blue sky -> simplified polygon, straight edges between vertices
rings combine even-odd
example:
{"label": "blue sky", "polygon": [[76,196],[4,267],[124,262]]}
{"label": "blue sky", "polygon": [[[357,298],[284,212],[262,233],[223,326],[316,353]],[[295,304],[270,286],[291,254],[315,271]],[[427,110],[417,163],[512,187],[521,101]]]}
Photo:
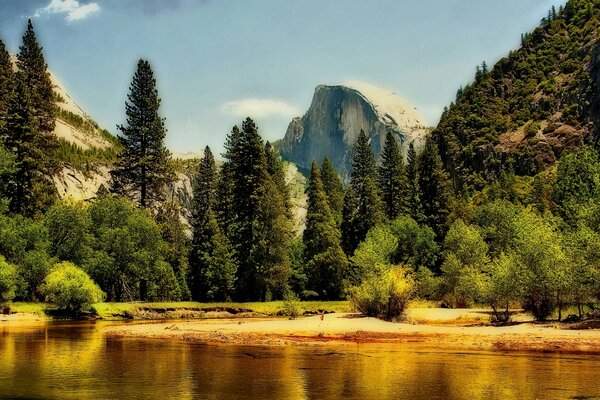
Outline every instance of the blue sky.
{"label": "blue sky", "polygon": [[301,116],[309,106],[315,85],[340,83],[347,80],[361,80],[392,90],[419,108],[430,125],[435,125],[444,106],[454,99],[457,88],[473,79],[475,65],[484,60],[490,65],[519,45],[520,33],[532,30],[552,5],[565,4],[557,0],[165,0],[0,0],[0,37],[12,52],[16,52],[28,18],[32,17],[49,66],[86,111],[103,126],[116,133],[115,125],[124,123],[124,104],[135,65],[139,58],[146,58],[153,64],[162,100],[162,112],[168,128],[167,145],[176,152],[199,151],[207,144],[220,153],[226,134],[249,113],[256,118],[264,138],[274,140],[282,137],[292,116]]}

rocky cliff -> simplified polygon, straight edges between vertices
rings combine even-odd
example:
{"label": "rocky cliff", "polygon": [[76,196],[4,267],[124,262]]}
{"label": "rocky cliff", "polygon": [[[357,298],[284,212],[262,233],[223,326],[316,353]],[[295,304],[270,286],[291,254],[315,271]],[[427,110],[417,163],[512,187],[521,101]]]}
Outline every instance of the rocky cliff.
{"label": "rocky cliff", "polygon": [[303,117],[294,118],[289,125],[280,149],[283,158],[296,164],[303,170],[307,170],[314,158],[320,163],[326,155],[343,177],[347,178],[351,167],[352,149],[362,128],[369,137],[372,149],[378,159],[387,132],[394,132],[404,153],[411,142],[419,149],[428,130],[423,118],[416,108],[391,92],[362,82],[348,82],[342,85],[330,86],[321,85],[317,86],[309,109]]}

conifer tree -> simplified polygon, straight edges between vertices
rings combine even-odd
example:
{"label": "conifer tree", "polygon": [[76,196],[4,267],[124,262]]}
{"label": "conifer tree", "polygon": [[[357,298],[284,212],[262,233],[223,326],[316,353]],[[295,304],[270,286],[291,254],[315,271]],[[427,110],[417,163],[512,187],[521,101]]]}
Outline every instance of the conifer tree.
{"label": "conifer tree", "polygon": [[231,299],[234,287],[236,267],[231,246],[219,227],[214,210],[215,204],[215,196],[217,188],[217,171],[215,161],[209,146],[204,149],[204,156],[200,163],[198,172],[194,178],[193,185],[193,205],[191,222],[192,228],[192,242],[189,257],[189,263],[190,271],[189,275],[190,289],[193,299],[203,301],[210,300],[223,301]]}
{"label": "conifer tree", "polygon": [[331,300],[340,298],[342,293],[342,279],[348,264],[346,256],[340,245],[340,232],[330,210],[316,161],[313,160],[307,189],[308,201],[306,221],[306,228],[303,235],[304,249],[303,256],[305,261],[309,288],[318,294],[319,298]]}
{"label": "conifer tree", "polygon": [[344,200],[344,191],[343,184],[339,175],[334,169],[333,165],[327,157],[325,157],[322,163],[320,173],[323,186],[332,215],[339,226],[341,222]]}
{"label": "conifer tree", "polygon": [[291,219],[291,205],[289,189],[285,181],[285,174],[282,160],[280,158],[271,144],[267,141],[265,145],[265,153],[267,165],[267,171],[273,180],[282,197],[286,211]]}
{"label": "conifer tree", "polygon": [[56,107],[54,100],[53,87],[44,57],[42,52],[42,48],[39,44],[36,37],[31,20],[28,20],[28,24],[27,29],[22,39],[22,44],[19,48],[19,52],[17,56],[17,63],[18,73],[26,86],[30,94],[31,107],[33,108],[36,121],[36,127],[40,142],[40,146],[44,151],[47,157],[52,157],[54,149],[56,148],[56,139],[53,133],[55,126]]}
{"label": "conifer tree", "polygon": [[149,62],[145,60],[139,60],[131,85],[126,106],[127,126],[117,126],[123,135],[119,137],[125,149],[120,156],[115,169],[111,172],[113,179],[113,191],[136,199],[143,208],[152,207],[164,200],[164,185],[174,179],[174,175],[170,165],[171,154],[164,144],[166,133],[163,119],[159,114],[160,101],[153,72]]}
{"label": "conifer tree", "polygon": [[441,159],[437,145],[431,137],[428,137],[423,151],[419,159],[419,168],[418,179],[421,198],[421,203],[425,221],[435,232],[438,240],[442,240],[447,232],[447,219],[451,209],[452,196],[450,183],[448,175],[443,168]]}
{"label": "conifer tree", "polygon": [[358,239],[356,219],[357,219],[358,209],[358,199],[356,193],[351,186],[347,188],[344,197],[342,219],[340,228],[342,237],[342,247],[346,255],[353,254],[355,249],[357,248],[360,242]]}
{"label": "conifer tree", "polygon": [[381,164],[378,169],[378,180],[380,193],[385,213],[388,219],[392,220],[400,215],[408,212],[409,196],[409,189],[403,159],[397,141],[392,133],[388,132],[382,152],[381,157]]}
{"label": "conifer tree", "polygon": [[236,288],[236,295],[239,300],[264,300],[271,295],[278,296],[285,280],[289,274],[289,258],[287,252],[287,244],[291,235],[291,225],[288,220],[283,197],[268,171],[267,161],[262,140],[253,119],[248,118],[243,122],[241,131],[234,127],[227,140],[225,154],[228,182],[223,187],[224,198],[219,201],[224,205],[220,209],[229,209],[232,213],[226,225],[229,238],[235,245],[238,268]]}
{"label": "conifer tree", "polygon": [[13,91],[14,82],[13,73],[13,68],[10,56],[3,42],[0,39],[0,135],[3,134],[7,116],[7,111],[8,103]]}
{"label": "conifer tree", "polygon": [[[369,145],[369,142],[363,130],[361,130],[355,148],[355,153],[353,158],[350,185],[353,191],[354,200],[347,196],[344,201],[348,200],[348,204],[343,205],[347,212],[354,216],[342,222],[348,226],[342,229],[344,248],[347,255],[351,255],[372,227],[383,220],[383,215],[381,201],[378,194],[376,179],[377,179],[377,170],[374,156]],[[350,217],[344,214],[344,218]]]}
{"label": "conifer tree", "polygon": [[422,222],[423,220],[420,191],[418,179],[418,171],[419,167],[417,154],[413,144],[410,142],[407,154],[406,176],[408,188],[408,202],[407,206],[409,215],[417,222]]}
{"label": "conifer tree", "polygon": [[13,154],[16,168],[10,181],[6,186],[6,195],[9,200],[9,208],[11,212],[33,217],[51,203],[54,193],[54,186],[48,181],[44,162],[45,156],[38,140],[38,118],[36,118],[29,89],[23,79],[23,75],[17,73],[15,85],[15,92],[8,102],[5,135],[3,139],[5,147]]}

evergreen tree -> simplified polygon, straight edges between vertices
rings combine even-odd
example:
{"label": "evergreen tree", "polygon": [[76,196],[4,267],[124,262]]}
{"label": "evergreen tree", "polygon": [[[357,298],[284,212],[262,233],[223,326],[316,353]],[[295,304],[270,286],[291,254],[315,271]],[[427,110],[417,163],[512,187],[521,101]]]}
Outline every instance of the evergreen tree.
{"label": "evergreen tree", "polygon": [[175,178],[170,165],[170,152],[164,145],[166,130],[164,124],[164,119],[160,117],[159,112],[160,101],[153,72],[148,61],[144,60],[139,60],[131,85],[126,105],[127,125],[118,127],[123,135],[119,137],[125,149],[120,156],[115,169],[111,172],[113,179],[113,191],[135,198],[142,207],[151,207],[164,199],[164,185]]}
{"label": "evergreen tree", "polygon": [[39,147],[44,150],[45,157],[51,158],[57,146],[57,142],[53,133],[55,126],[56,107],[54,100],[53,87],[44,57],[42,51],[42,47],[39,45],[30,19],[28,23],[27,29],[22,39],[22,44],[19,48],[19,52],[17,56],[17,62],[18,74],[27,88],[30,94],[30,99],[36,126],[37,140],[40,142]]}
{"label": "evergreen tree", "polygon": [[283,163],[271,144],[267,141],[265,145],[265,153],[267,165],[267,171],[273,180],[283,199],[286,212],[291,219],[291,206],[289,188],[285,181],[285,175]]}
{"label": "evergreen tree", "polygon": [[55,193],[54,185],[47,179],[47,170],[44,162],[45,158],[44,152],[39,141],[38,124],[29,89],[23,79],[23,75],[18,74],[15,85],[15,94],[10,98],[7,109],[7,117],[4,140],[4,145],[14,155],[15,167],[11,179],[6,186],[6,196],[9,200],[9,208],[11,212],[31,216],[35,215],[51,204]]}
{"label": "evergreen tree", "polygon": [[344,246],[347,255],[351,255],[354,251],[359,243],[363,241],[370,228],[383,220],[383,215],[381,201],[378,194],[376,179],[377,173],[376,163],[367,138],[363,130],[361,130],[355,148],[355,152],[352,164],[352,171],[350,177],[350,187],[352,187],[354,199],[350,199],[348,195],[344,198],[350,203],[344,205],[346,212],[350,215],[344,215],[344,218],[354,216],[349,219],[342,222],[347,225],[342,231]]}
{"label": "evergreen tree", "polygon": [[428,137],[423,152],[420,157],[418,179],[422,205],[425,221],[435,232],[438,240],[442,240],[447,230],[447,218],[450,213],[452,197],[450,183],[448,175],[443,168],[441,159],[437,145],[431,137]]}
{"label": "evergreen tree", "polygon": [[0,135],[2,135],[4,131],[3,130],[6,123],[8,103],[13,91],[13,68],[10,56],[3,42],[0,39]]}
{"label": "evergreen tree", "polygon": [[317,163],[313,159],[307,188],[308,202],[306,222],[306,228],[303,235],[304,249],[303,257],[305,261],[309,288],[314,291],[323,299],[340,299],[342,292],[342,278],[348,264],[346,256],[340,245],[340,234],[328,204]]}
{"label": "evergreen tree", "polygon": [[204,149],[204,156],[200,163],[198,172],[194,178],[193,185],[193,204],[191,224],[193,237],[189,257],[190,272],[189,277],[192,299],[201,301],[210,300],[224,301],[230,300],[233,293],[236,269],[236,265],[233,258],[233,252],[229,243],[218,224],[214,210],[215,204],[215,196],[217,188],[217,171],[215,161],[209,146]]}
{"label": "evergreen tree", "polygon": [[407,214],[409,207],[409,189],[405,171],[403,159],[397,142],[393,134],[388,132],[382,152],[381,157],[381,164],[378,170],[378,174],[379,188],[385,213],[388,219],[392,220],[401,214]]}
{"label": "evergreen tree", "polygon": [[346,191],[344,197],[342,219],[340,228],[342,237],[342,247],[346,255],[353,253],[360,243],[357,232],[357,225],[354,221],[357,219],[358,207],[358,199],[356,193],[351,185]]}
{"label": "evergreen tree", "polygon": [[334,169],[333,165],[327,157],[325,157],[322,163],[320,173],[323,186],[332,215],[339,226],[341,222],[344,203],[344,191],[343,184],[339,175]]}
{"label": "evergreen tree", "polygon": [[418,177],[418,158],[413,143],[410,143],[407,154],[407,161],[406,174],[408,189],[408,204],[407,204],[409,215],[418,222],[423,222],[423,217],[421,203],[421,198]]}
{"label": "evergreen tree", "polygon": [[[280,191],[269,173],[263,143],[254,122],[248,117],[242,125],[241,131],[235,127],[227,138],[225,157],[227,170],[226,181],[221,187],[219,212],[229,220],[224,223],[230,241],[235,244],[236,258],[238,265],[236,295],[239,300],[264,300],[270,295],[279,296],[284,284],[280,282],[289,276],[289,257],[287,253],[287,243],[291,235],[291,225],[288,220],[284,201]],[[232,213],[228,216],[223,214],[224,209]]]}

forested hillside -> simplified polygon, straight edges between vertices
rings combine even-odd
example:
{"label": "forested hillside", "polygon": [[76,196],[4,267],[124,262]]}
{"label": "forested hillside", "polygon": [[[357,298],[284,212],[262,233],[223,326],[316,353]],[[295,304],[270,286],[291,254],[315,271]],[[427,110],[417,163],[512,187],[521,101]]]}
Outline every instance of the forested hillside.
{"label": "forested hillside", "polygon": [[599,54],[600,2],[591,0],[572,0],[558,9],[552,8],[533,32],[522,35],[520,48],[500,60],[491,69],[484,63],[476,68],[475,81],[458,90],[456,100],[445,110],[433,135],[439,145],[445,167],[450,173],[458,190],[479,189],[500,176],[501,172],[514,172],[519,175],[533,175],[553,165],[564,152],[572,152],[585,142],[596,143],[600,133],[597,126],[600,121],[600,71]]}

